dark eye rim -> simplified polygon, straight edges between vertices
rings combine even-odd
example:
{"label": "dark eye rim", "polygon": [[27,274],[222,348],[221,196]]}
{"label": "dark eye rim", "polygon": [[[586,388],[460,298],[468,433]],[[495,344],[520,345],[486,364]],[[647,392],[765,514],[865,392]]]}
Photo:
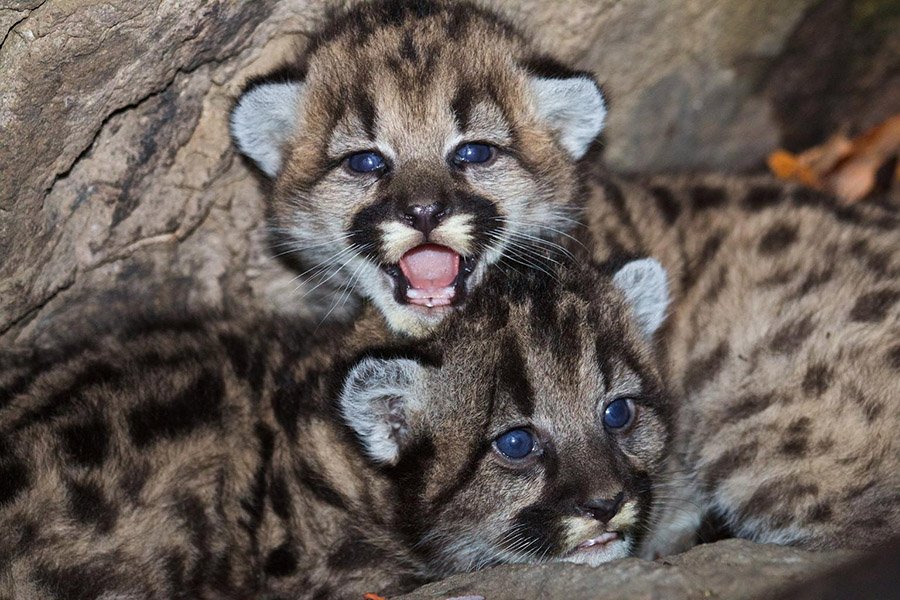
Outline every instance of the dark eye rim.
{"label": "dark eye rim", "polygon": [[[491,142],[484,140],[467,140],[461,142],[454,147],[448,160],[454,166],[458,168],[481,167],[489,166],[495,162],[504,149]],[[456,155],[459,149],[468,145],[483,145],[490,149],[490,156],[486,161],[478,162],[470,162],[457,159]]]}
{"label": "dark eye rim", "polygon": [[[336,160],[336,164],[343,167],[345,171],[354,176],[361,177],[381,176],[391,170],[392,166],[388,158],[381,153],[377,148],[367,148],[346,153]],[[359,171],[352,169],[349,165],[349,161],[356,156],[369,153],[374,154],[380,157],[383,163],[383,167],[369,171]]]}
{"label": "dark eye rim", "polygon": [[[611,399],[603,405],[600,415],[601,424],[606,431],[616,434],[624,434],[630,432],[634,427],[638,419],[640,402],[640,398],[634,396],[627,395],[615,397]],[[628,405],[630,409],[630,417],[627,423],[620,427],[615,428],[608,426],[603,418],[608,407],[616,401],[625,401]]]}

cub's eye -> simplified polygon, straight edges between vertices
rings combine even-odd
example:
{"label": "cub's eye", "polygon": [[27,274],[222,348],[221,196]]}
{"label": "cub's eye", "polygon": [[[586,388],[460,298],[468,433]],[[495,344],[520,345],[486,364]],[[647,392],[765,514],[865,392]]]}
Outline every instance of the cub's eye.
{"label": "cub's eye", "polygon": [[469,143],[461,145],[457,148],[454,157],[455,163],[470,163],[474,164],[488,162],[494,155],[495,151],[493,147],[487,144],[473,143]]}
{"label": "cub's eye", "polygon": [[386,164],[384,158],[376,152],[367,151],[354,154],[350,156],[346,159],[346,164],[349,169],[355,172],[362,173],[367,173],[377,171],[385,168]]}
{"label": "cub's eye", "polygon": [[628,426],[632,421],[635,413],[633,400],[626,398],[619,398],[609,403],[606,407],[603,414],[602,421],[605,427],[612,430],[619,430]]}
{"label": "cub's eye", "polygon": [[519,460],[528,456],[535,448],[535,443],[533,435],[528,431],[524,429],[513,429],[497,437],[494,442],[495,448],[508,459]]}

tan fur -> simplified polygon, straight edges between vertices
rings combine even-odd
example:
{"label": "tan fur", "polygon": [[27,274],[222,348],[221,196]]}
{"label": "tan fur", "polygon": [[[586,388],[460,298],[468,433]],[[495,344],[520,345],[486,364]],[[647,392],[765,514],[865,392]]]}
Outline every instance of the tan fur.
{"label": "tan fur", "polygon": [[[537,63],[551,61],[502,18],[468,3],[437,0],[417,4],[409,1],[364,3],[313,36],[312,44],[288,67],[289,78],[303,83],[302,101],[291,125],[296,131],[283,145],[283,157],[270,200],[272,228],[304,262],[322,267],[313,277],[338,286],[344,284],[373,301],[395,330],[422,336],[448,312],[398,303],[385,268],[396,265],[405,252],[426,241],[443,245],[476,263],[464,286],[469,291],[476,288],[489,265],[500,263],[511,269],[531,264],[548,237],[569,226],[580,187],[576,161],[566,153],[552,127],[542,120],[528,87]],[[448,216],[426,237],[403,220],[398,208],[409,202],[426,205],[440,201],[448,205]],[[376,150],[391,164],[383,178],[353,173],[341,162],[351,153]],[[467,142],[491,143],[498,151],[489,164],[456,168],[451,162],[456,147]],[[383,206],[377,218],[360,214]],[[276,74],[262,81],[281,81],[284,76]],[[472,197],[479,198],[479,207],[468,206]]]}
{"label": "tan fur", "polygon": [[629,183],[598,172],[586,215],[596,257],[604,259],[621,253],[658,256],[670,273],[674,296],[670,319],[662,334],[668,369],[683,405],[671,480],[662,495],[669,497],[651,553],[674,551],[694,542],[701,519],[711,517],[737,535],[761,541],[821,548],[872,546],[900,532],[900,246],[900,218],[896,209],[876,206],[839,208],[833,199],[762,177],[750,178],[702,176],[658,177]]}
{"label": "tan fur", "polygon": [[[390,335],[372,308],[353,326],[333,326],[314,333],[294,323],[215,320],[149,321],[44,354],[0,355],[0,598],[138,597],[143,598],[359,598],[365,592],[400,593],[428,580],[496,563],[566,560],[593,564],[628,554],[646,529],[655,478],[663,467],[673,416],[651,352],[631,320],[623,297],[598,270],[588,267],[508,280],[498,276],[460,312],[445,320],[433,336],[414,343]],[[394,429],[401,450],[392,464],[376,464],[367,458],[368,438],[351,424],[365,418],[335,400],[348,392],[343,383],[363,360],[386,366],[400,360],[416,365],[416,386],[369,399],[361,410],[416,394],[399,409],[406,421]],[[503,457],[493,444],[498,435],[523,426],[533,431],[541,450],[520,464]],[[600,421],[607,402],[633,396],[637,413],[628,429],[608,431]],[[585,516],[586,502],[619,497],[622,506],[607,518]],[[575,553],[576,545],[610,530],[620,536],[601,552]]]}

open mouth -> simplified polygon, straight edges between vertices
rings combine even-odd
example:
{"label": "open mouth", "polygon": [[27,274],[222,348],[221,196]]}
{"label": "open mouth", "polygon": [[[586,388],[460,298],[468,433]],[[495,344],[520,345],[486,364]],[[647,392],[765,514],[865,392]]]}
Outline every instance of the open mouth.
{"label": "open mouth", "polygon": [[465,282],[474,269],[477,260],[473,257],[465,258],[449,247],[433,244],[422,244],[411,249],[405,253],[397,264],[385,267],[385,272],[393,279],[395,300],[401,304],[408,304],[430,308],[459,305],[465,300],[466,292]]}

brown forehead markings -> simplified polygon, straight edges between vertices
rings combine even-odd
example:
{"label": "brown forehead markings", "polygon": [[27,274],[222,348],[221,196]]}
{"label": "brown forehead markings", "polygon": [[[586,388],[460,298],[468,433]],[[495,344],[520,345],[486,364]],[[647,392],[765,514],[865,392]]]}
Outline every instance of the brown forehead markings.
{"label": "brown forehead markings", "polygon": [[457,125],[461,131],[466,131],[469,126],[472,109],[475,103],[476,90],[470,82],[465,81],[459,85],[451,101],[450,107]]}
{"label": "brown forehead markings", "polygon": [[526,417],[531,417],[534,412],[534,393],[530,381],[525,359],[522,353],[520,344],[514,335],[506,335],[501,345],[504,349],[497,364],[497,386],[506,391],[510,396],[519,411]]}

